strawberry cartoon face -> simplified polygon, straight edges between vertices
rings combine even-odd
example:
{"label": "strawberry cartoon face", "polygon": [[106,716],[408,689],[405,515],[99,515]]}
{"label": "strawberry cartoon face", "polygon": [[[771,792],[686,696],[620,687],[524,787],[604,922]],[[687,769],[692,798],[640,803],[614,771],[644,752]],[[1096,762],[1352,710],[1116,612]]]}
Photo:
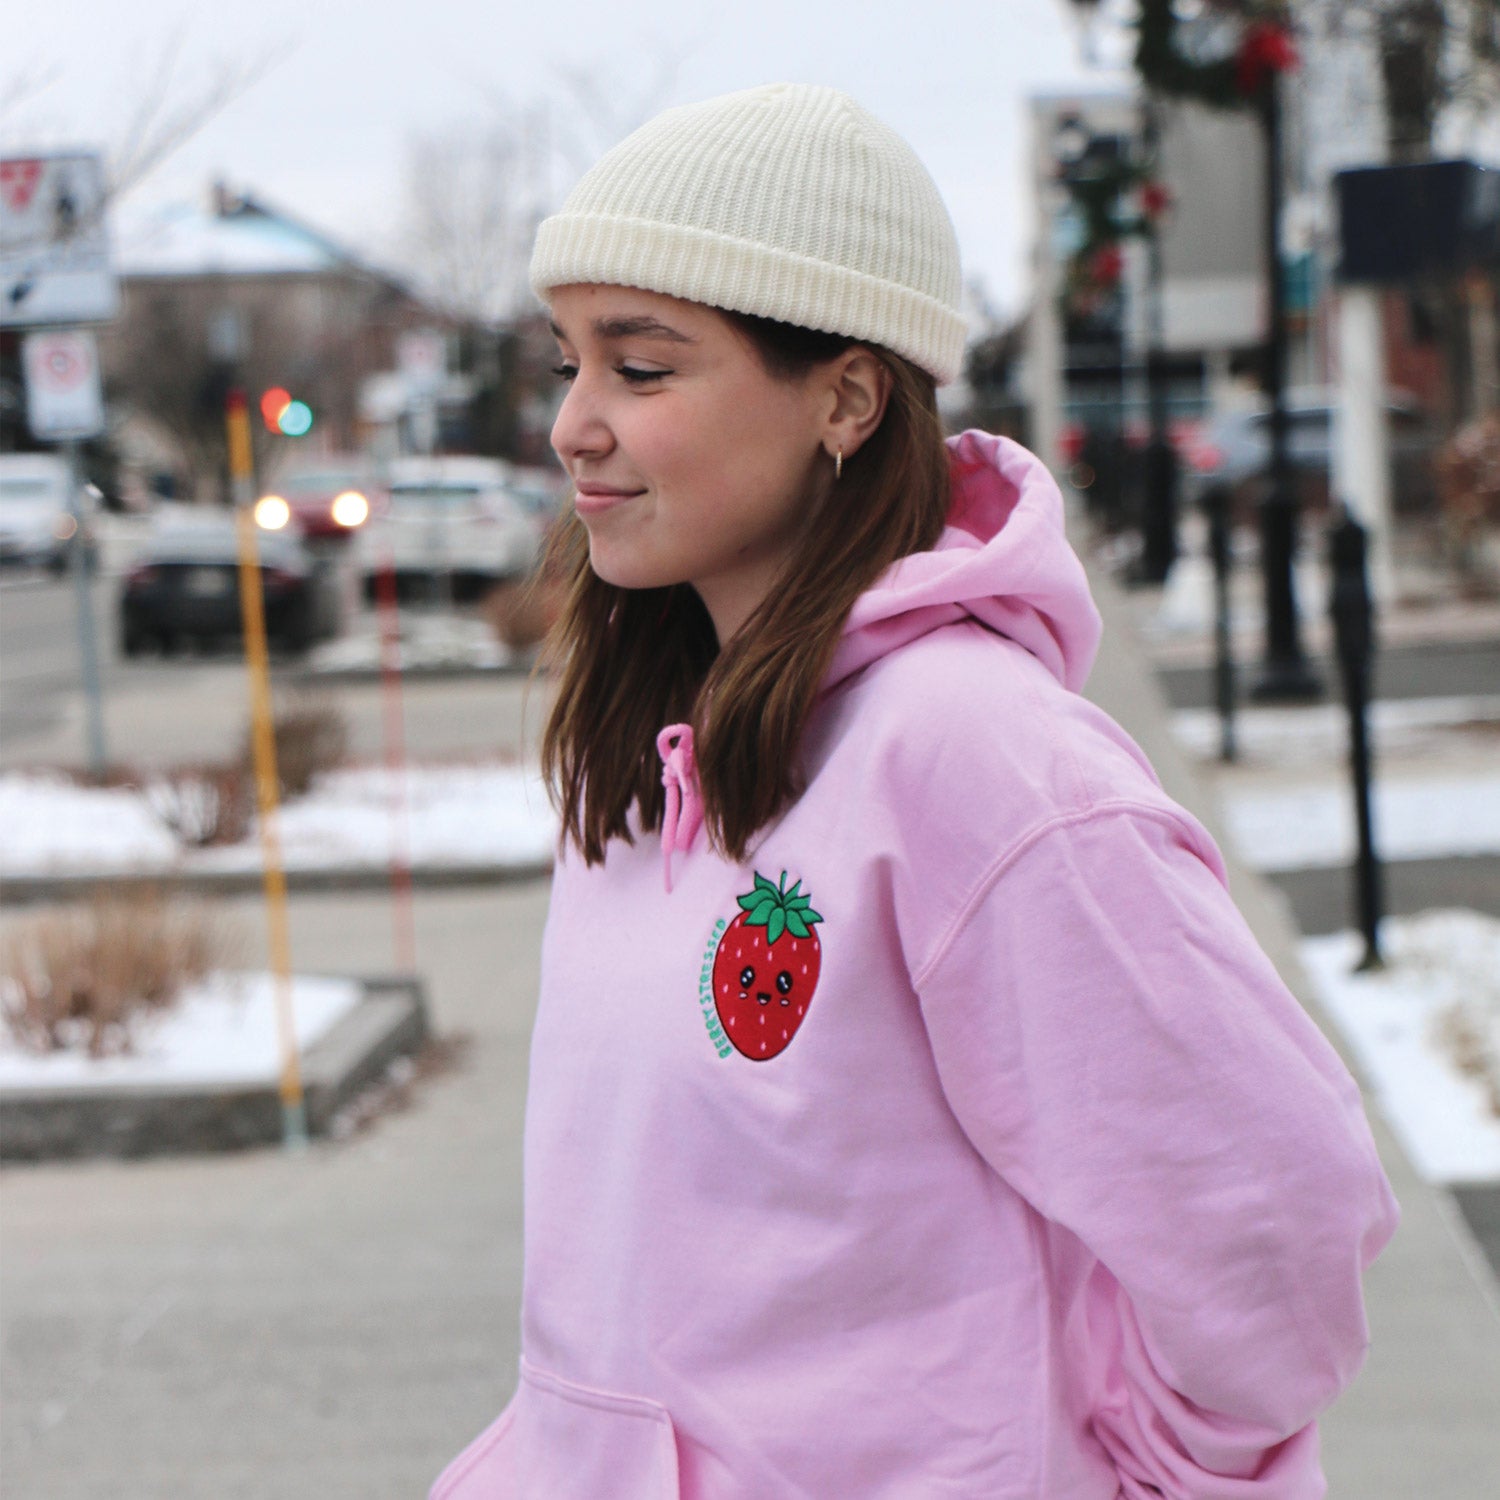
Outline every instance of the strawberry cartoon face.
{"label": "strawberry cartoon face", "polygon": [[778,886],[755,872],[753,890],[736,897],[741,910],[719,941],[712,965],[713,998],[718,1017],[729,1042],[742,1055],[758,1062],[781,1054],[800,1027],[817,986],[821,968],[821,943],[814,926],[824,920],[800,891],[800,880],[787,890],[785,871]]}

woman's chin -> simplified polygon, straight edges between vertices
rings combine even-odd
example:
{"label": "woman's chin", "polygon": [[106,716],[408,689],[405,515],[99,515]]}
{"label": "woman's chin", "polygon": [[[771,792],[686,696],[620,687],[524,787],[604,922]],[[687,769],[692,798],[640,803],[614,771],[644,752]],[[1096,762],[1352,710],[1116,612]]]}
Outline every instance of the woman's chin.
{"label": "woman's chin", "polygon": [[665,587],[684,580],[660,568],[654,568],[644,560],[621,556],[607,546],[596,546],[591,537],[590,548],[590,566],[595,575],[604,582],[622,589],[635,590]]}

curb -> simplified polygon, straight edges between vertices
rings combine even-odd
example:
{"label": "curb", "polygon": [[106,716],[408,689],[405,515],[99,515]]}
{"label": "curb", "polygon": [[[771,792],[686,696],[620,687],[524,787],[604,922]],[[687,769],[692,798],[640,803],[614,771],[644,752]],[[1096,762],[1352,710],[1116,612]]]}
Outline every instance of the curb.
{"label": "curb", "polygon": [[[174,868],[155,871],[87,872],[12,876],[0,880],[0,894],[7,906],[82,898],[99,891],[159,890],[165,892],[213,896],[256,894],[264,888],[264,874],[260,868],[218,871]],[[420,866],[410,872],[413,889],[442,889],[515,883],[549,876],[552,870],[551,858],[515,864]],[[286,869],[285,885],[289,893],[317,893],[379,891],[389,889],[393,876],[388,866],[357,865]]]}
{"label": "curb", "polygon": [[[403,682],[437,682],[473,679],[527,677],[534,670],[533,660],[487,666],[463,664],[403,667],[398,674]],[[319,669],[298,664],[283,668],[278,678],[288,686],[306,688],[320,686],[379,685],[384,677],[379,666]]]}
{"label": "curb", "polygon": [[[283,1111],[276,1080],[248,1087],[159,1089],[137,1086],[30,1093],[0,1090],[0,1162],[17,1162],[108,1157],[123,1158],[236,1150],[280,1143],[283,1133]],[[337,1113],[385,1072],[395,1058],[417,1052],[430,1034],[424,983],[413,975],[364,978],[364,999],[300,1058],[309,1135],[326,1136]]]}

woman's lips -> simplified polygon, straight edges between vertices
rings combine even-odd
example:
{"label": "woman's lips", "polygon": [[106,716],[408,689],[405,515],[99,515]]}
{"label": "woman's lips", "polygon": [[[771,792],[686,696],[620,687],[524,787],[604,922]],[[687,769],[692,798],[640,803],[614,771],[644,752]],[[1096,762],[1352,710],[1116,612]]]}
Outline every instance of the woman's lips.
{"label": "woman's lips", "polygon": [[581,516],[603,513],[644,492],[639,490],[630,491],[595,485],[578,485],[576,491],[575,508]]}

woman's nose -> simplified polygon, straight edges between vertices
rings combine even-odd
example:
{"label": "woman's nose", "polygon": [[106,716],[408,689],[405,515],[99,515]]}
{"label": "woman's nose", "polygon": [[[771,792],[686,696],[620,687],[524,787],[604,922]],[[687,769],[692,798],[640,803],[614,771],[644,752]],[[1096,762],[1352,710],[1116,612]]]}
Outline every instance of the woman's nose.
{"label": "woman's nose", "polygon": [[551,434],[552,447],[566,467],[572,459],[597,456],[608,450],[612,441],[608,427],[584,377],[580,374],[575,376],[569,387],[555,419]]}

